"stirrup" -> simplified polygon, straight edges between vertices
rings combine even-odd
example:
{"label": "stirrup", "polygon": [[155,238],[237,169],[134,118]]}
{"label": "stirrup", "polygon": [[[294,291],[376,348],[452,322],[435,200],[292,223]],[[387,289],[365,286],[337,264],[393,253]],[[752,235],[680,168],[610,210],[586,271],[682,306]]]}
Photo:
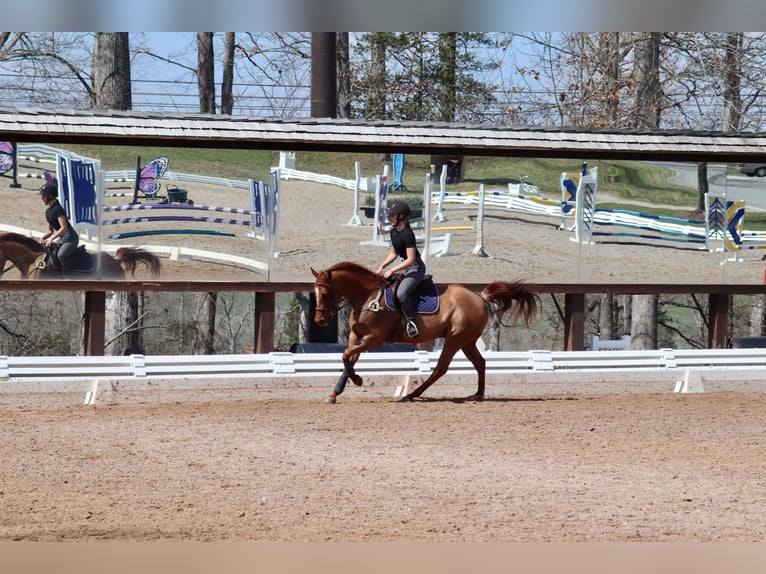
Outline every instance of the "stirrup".
{"label": "stirrup", "polygon": [[414,338],[419,336],[419,332],[417,327],[414,321],[413,320],[409,320],[406,325],[406,328],[407,334],[410,338]]}

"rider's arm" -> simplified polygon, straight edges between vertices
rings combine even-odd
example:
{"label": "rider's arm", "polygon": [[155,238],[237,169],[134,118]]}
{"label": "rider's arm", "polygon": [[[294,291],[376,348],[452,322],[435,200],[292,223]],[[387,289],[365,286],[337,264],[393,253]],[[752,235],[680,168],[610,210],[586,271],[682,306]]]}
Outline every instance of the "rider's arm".
{"label": "rider's arm", "polygon": [[407,247],[406,250],[407,258],[391,269],[391,273],[394,273],[406,270],[417,262],[416,255],[417,251],[415,247]]}
{"label": "rider's arm", "polygon": [[397,258],[397,254],[395,250],[392,245],[386,258],[380,265],[377,270],[377,274],[382,274],[384,269]]}
{"label": "rider's arm", "polygon": [[53,235],[54,230],[50,224],[48,224],[47,231],[43,234],[41,238],[41,242],[46,240],[48,238]]}
{"label": "rider's arm", "polygon": [[[49,223],[49,229],[51,232],[47,239],[48,242],[51,243],[57,238],[62,236],[69,231],[67,219],[65,215],[60,215],[58,219],[60,227],[57,231],[53,231]],[[46,240],[46,236],[43,236],[43,240]]]}

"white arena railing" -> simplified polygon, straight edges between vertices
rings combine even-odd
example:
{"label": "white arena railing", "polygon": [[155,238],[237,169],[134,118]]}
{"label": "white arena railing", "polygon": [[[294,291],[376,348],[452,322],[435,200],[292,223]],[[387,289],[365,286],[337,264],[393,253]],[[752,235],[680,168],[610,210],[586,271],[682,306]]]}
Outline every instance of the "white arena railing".
{"label": "white arena railing", "polygon": [[[203,378],[212,381],[239,378],[251,379],[254,385],[272,378],[291,379],[308,377],[327,378],[327,384],[336,380],[342,372],[341,353],[305,353],[274,352],[266,354],[173,355],[87,356],[0,356],[0,402],[5,393],[44,392],[69,392],[83,383],[106,381],[144,382],[150,391],[154,380],[196,379],[195,388],[204,388]],[[766,380],[766,349],[752,348],[731,349],[595,351],[562,351],[532,350],[521,352],[484,352],[487,375],[549,375],[545,380],[562,383],[632,379],[638,381],[643,377],[660,377],[675,382],[675,392],[701,391],[700,377],[753,382]],[[408,352],[363,353],[356,366],[357,372],[365,377],[400,375],[425,378],[436,365],[440,351],[414,351]],[[475,369],[462,353],[457,353],[450,366],[448,376],[464,376],[467,385],[475,382]],[[92,401],[97,385],[91,385],[85,402]],[[522,378],[510,377],[509,383]]]}

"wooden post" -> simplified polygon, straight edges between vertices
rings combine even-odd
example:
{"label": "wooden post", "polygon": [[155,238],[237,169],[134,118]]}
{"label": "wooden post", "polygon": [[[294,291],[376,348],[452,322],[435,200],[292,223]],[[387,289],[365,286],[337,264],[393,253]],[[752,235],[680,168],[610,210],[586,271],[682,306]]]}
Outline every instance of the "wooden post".
{"label": "wooden post", "polygon": [[565,351],[579,351],[584,350],[584,328],[585,306],[585,294],[581,293],[577,294],[569,293],[565,293],[565,308],[564,312],[565,326]]}
{"label": "wooden post", "polygon": [[721,294],[711,293],[709,296],[709,322],[708,347],[712,349],[722,349],[727,347],[728,333],[729,294]]}
{"label": "wooden post", "polygon": [[258,292],[255,296],[256,301],[255,308],[255,330],[256,340],[254,346],[255,353],[260,354],[268,353],[273,351],[275,343],[274,341],[276,296],[275,292]]}
{"label": "wooden post", "polygon": [[84,351],[87,356],[103,356],[105,351],[105,291],[85,291],[84,329]]}

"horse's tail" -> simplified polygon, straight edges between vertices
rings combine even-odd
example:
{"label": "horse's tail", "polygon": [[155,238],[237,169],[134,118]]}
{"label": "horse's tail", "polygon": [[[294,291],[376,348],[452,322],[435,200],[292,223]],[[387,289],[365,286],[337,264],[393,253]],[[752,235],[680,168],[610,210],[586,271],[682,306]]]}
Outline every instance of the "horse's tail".
{"label": "horse's tail", "polygon": [[161,265],[160,258],[156,255],[142,248],[124,247],[120,247],[115,254],[115,259],[120,262],[124,269],[132,275],[136,272],[138,264],[141,263],[146,266],[150,273],[155,276],[160,275]]}
{"label": "horse's tail", "polygon": [[[491,314],[496,315],[501,323],[504,315],[510,310],[510,317],[511,323],[515,323],[520,317],[528,327],[531,319],[535,316],[540,305],[540,299],[538,294],[529,290],[525,281],[519,280],[514,282],[495,281],[490,284],[479,294],[484,300]],[[517,305],[513,305],[515,301]]]}

